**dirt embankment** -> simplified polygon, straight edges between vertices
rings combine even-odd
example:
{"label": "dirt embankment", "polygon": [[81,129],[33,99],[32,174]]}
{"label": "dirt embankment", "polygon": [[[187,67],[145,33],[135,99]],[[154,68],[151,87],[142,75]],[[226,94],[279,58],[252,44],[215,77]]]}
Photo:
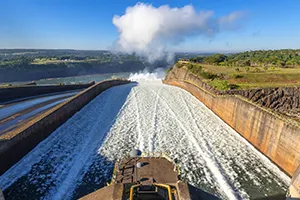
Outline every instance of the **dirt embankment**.
{"label": "dirt embankment", "polygon": [[186,78],[195,82],[199,86],[208,91],[214,94],[221,95],[240,95],[261,106],[271,109],[276,112],[297,120],[300,121],[300,87],[270,88],[264,88],[250,89],[238,90],[220,91],[214,88],[206,83],[202,81],[197,77],[183,69],[175,68],[167,74],[166,80],[177,80],[181,79],[182,80]]}

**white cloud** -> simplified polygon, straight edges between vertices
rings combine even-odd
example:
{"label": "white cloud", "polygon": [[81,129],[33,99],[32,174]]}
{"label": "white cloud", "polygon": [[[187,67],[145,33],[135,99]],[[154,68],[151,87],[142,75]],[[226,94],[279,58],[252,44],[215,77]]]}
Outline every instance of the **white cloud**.
{"label": "white cloud", "polygon": [[233,30],[235,29],[240,25],[236,22],[238,22],[245,16],[245,12],[241,11],[236,11],[229,14],[230,15],[223,16],[219,18],[219,25],[221,30]]}
{"label": "white cloud", "polygon": [[226,16],[218,17],[220,18],[215,17],[213,11],[204,11],[196,12],[193,6],[189,5],[179,8],[170,8],[167,4],[156,8],[149,4],[137,3],[135,6],[127,8],[125,14],[120,16],[116,15],[113,18],[113,24],[117,27],[120,34],[117,43],[120,50],[130,53],[134,52],[141,55],[146,55],[150,61],[166,56],[167,47],[172,45],[181,43],[186,37],[202,35],[210,37],[213,36],[220,31],[227,30],[234,28],[233,24],[244,15],[242,11],[234,12]]}

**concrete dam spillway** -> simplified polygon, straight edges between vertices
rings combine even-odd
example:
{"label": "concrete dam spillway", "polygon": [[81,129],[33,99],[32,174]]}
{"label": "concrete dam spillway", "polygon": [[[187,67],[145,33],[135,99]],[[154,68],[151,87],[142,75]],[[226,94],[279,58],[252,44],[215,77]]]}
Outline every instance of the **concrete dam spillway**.
{"label": "concrete dam spillway", "polygon": [[131,149],[136,148],[144,152],[164,152],[177,161],[181,169],[182,179],[223,199],[258,199],[268,196],[276,198],[284,197],[290,180],[283,172],[262,154],[187,91],[173,86],[164,85],[159,81],[147,81],[116,86],[104,91],[73,116],[0,177],[0,187],[7,199],[34,199],[38,198],[51,199],[71,199],[80,197],[104,186],[110,180],[115,160],[129,154]]}

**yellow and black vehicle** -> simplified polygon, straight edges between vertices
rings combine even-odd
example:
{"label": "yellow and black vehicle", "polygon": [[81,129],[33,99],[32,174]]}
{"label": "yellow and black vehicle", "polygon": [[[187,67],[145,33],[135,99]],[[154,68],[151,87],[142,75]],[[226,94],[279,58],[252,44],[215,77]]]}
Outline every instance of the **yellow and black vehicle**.
{"label": "yellow and black vehicle", "polygon": [[116,162],[111,183],[107,184],[107,186],[87,195],[81,198],[84,200],[97,199],[130,200],[182,200],[195,199],[199,200],[204,199],[218,199],[218,198],[206,192],[181,181],[179,168],[174,161],[165,154],[139,154],[138,151],[133,151],[129,157]]}

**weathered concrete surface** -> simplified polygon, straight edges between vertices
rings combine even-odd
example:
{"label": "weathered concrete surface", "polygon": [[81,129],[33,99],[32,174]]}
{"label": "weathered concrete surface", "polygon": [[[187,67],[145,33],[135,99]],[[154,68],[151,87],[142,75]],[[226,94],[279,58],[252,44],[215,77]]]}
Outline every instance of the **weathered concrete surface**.
{"label": "weathered concrete surface", "polygon": [[119,183],[120,184],[114,184],[95,191],[95,192],[89,194],[79,199],[82,200],[103,200],[101,199],[110,200],[121,200],[123,195],[124,185]]}
{"label": "weathered concrete surface", "polygon": [[42,86],[28,85],[16,86],[6,87],[0,88],[0,103],[11,101],[17,99],[44,94],[74,90],[87,88],[95,84],[95,82],[91,82],[86,84],[81,84],[61,85],[56,85]]}
{"label": "weathered concrete surface", "polygon": [[202,87],[204,83],[199,78],[188,72],[183,68],[175,68],[169,73],[164,82],[167,84],[178,86],[188,91],[201,101],[224,121],[233,128],[264,154],[268,157],[288,174],[292,176],[300,163],[300,127],[298,122],[280,116],[268,109],[261,107],[238,95],[216,95]]}
{"label": "weathered concrete surface", "polygon": [[43,114],[31,120],[26,124],[12,131],[7,133],[0,136],[0,175],[4,173],[8,169],[17,162],[31,150],[40,142],[50,135],[53,131],[70,118],[74,114],[78,111],[98,95],[105,90],[111,87],[131,82],[127,80],[108,80],[96,84],[81,92],[70,99],[60,104],[49,110]]}
{"label": "weathered concrete surface", "polygon": [[291,184],[289,188],[289,196],[293,198],[299,198],[300,200],[300,165],[295,172],[291,181]]}

